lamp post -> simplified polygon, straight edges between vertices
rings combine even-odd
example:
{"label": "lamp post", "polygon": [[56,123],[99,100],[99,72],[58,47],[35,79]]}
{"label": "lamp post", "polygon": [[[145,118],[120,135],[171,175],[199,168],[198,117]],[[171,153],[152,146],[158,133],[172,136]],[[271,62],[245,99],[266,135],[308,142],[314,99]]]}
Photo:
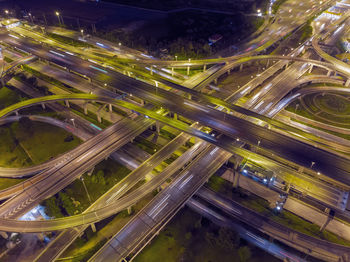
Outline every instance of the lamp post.
{"label": "lamp post", "polygon": [[73,119],[69,119],[71,120],[74,127],[77,127],[75,125],[74,118],[71,118]]}
{"label": "lamp post", "polygon": [[60,25],[61,25],[60,16],[60,14],[57,10],[55,13],[58,18],[59,24]]}
{"label": "lamp post", "polygon": [[34,24],[32,15],[33,14],[29,13],[28,14],[32,23],[33,24]]}
{"label": "lamp post", "polygon": [[83,39],[84,37],[84,30],[82,29],[80,30],[82,37]]}

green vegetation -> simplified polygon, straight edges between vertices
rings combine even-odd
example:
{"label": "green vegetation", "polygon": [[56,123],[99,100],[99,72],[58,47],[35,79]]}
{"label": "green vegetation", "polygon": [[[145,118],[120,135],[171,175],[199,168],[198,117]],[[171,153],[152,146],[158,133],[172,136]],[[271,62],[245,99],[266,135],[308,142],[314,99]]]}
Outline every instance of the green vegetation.
{"label": "green vegetation", "polygon": [[138,203],[133,206],[131,215],[126,212],[128,211],[123,211],[114,216],[101,221],[95,224],[97,231],[93,232],[90,227],[86,229],[83,235],[75,240],[63,254],[61,259],[58,259],[58,261],[72,262],[83,262],[88,260],[106,241],[108,239],[113,236],[115,232],[119,231],[127,222],[153,198],[152,193],[142,199]]}
{"label": "green vegetation", "polygon": [[59,42],[72,46],[77,47],[81,47],[90,48],[94,47],[93,45],[86,43],[82,41],[77,40],[69,37],[47,32],[45,36],[53,39]]}
{"label": "green vegetation", "polygon": [[17,90],[12,86],[11,85],[7,85],[1,88],[0,89],[0,109],[3,109],[9,106],[27,99],[27,96],[21,92]]}
{"label": "green vegetation", "polygon": [[15,60],[13,60],[10,58],[5,56],[4,58],[3,58],[5,62],[10,63],[14,61]]}
{"label": "green vegetation", "polygon": [[301,99],[293,101],[286,109],[286,110],[317,121],[330,125],[338,126],[344,128],[350,128],[350,119],[349,115],[350,111],[350,102],[346,96],[339,95],[327,93],[323,94],[311,94],[303,96]]}
{"label": "green vegetation", "polygon": [[218,226],[187,208],[183,208],[159,234],[134,260],[136,262],[156,262],[161,261],[165,262],[188,261],[198,262],[211,261],[229,262],[236,261],[267,261],[271,262],[278,261],[277,259],[255,247],[247,244],[244,240],[241,240],[238,234],[234,231],[228,228]]}
{"label": "green vegetation", "polygon": [[276,14],[281,5],[287,1],[288,0],[276,0],[273,5],[272,8],[272,13],[275,14]]}
{"label": "green vegetation", "polygon": [[[4,167],[23,167],[41,163],[46,161],[53,157],[68,151],[80,144],[80,140],[74,137],[68,142],[65,138],[72,136],[66,131],[45,123],[37,122],[33,122],[27,118],[21,118],[20,122],[15,122],[11,124],[8,124],[0,129],[1,136],[6,139],[0,139],[2,156],[0,160],[0,165]],[[55,140],[55,144],[51,142]]]}
{"label": "green vegetation", "polygon": [[[22,65],[22,68],[26,71],[34,76],[39,78],[40,79],[58,87],[71,93],[81,93],[80,91],[66,84],[65,84],[58,80],[54,78],[40,72],[34,69],[27,65]],[[34,81],[36,80],[28,80],[32,78],[27,79],[25,75],[23,74],[18,74],[18,75],[22,81],[27,81],[29,84],[31,84],[35,86],[37,86],[37,82]],[[42,87],[46,89],[48,88]],[[28,82],[28,81],[32,81],[30,82]]]}
{"label": "green vegetation", "polygon": [[92,202],[96,201],[99,197],[110,189],[114,185],[125,177],[130,171],[125,167],[112,160],[108,159],[103,161],[96,166],[90,177],[88,174],[83,175],[84,181],[78,179],[59,193],[44,201],[44,206],[46,207],[46,211],[49,216],[57,218],[76,214],[82,212],[91,205],[90,201],[85,190],[83,183],[84,182]]}
{"label": "green vegetation", "polygon": [[299,41],[300,42],[302,43],[303,42],[312,36],[313,32],[313,27],[309,24],[311,23],[307,23],[301,28],[302,34]]}
{"label": "green vegetation", "polygon": [[268,202],[265,200],[241,188],[233,188],[231,183],[218,176],[212,176],[207,184],[207,186],[216,192],[222,194],[247,207],[260,213],[266,217],[278,223],[291,228],[305,234],[332,242],[338,244],[350,246],[350,241],[343,239],[335,234],[328,231],[320,232],[320,228],[318,225],[311,223],[292,213],[284,209],[283,212],[276,212],[270,208]]}
{"label": "green vegetation", "polygon": [[0,190],[5,189],[9,187],[13,186],[21,182],[25,181],[25,179],[21,179],[15,178],[17,179],[5,178],[0,178]]}
{"label": "green vegetation", "polygon": [[155,144],[148,140],[139,136],[134,139],[134,143],[140,148],[150,154],[153,154],[161,148],[159,145]]}

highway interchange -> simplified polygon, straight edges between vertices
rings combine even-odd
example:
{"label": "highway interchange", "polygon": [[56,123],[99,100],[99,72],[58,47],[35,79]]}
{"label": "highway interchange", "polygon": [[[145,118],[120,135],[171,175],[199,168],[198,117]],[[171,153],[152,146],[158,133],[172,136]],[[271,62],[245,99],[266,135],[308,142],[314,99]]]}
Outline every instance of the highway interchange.
{"label": "highway interchange", "polygon": [[[234,154],[262,163],[271,170],[278,170],[316,181],[325,193],[309,193],[326,207],[341,211],[345,210],[347,204],[337,201],[337,188],[346,192],[350,188],[348,147],[341,141],[322,134],[318,135],[304,126],[294,127],[279,118],[271,119],[296,97],[313,92],[338,92],[337,87],[315,87],[302,89],[299,94],[288,94],[303,82],[293,82],[316,66],[344,76],[343,85],[347,84],[350,67],[325,53],[318,45],[319,38],[333,37],[331,33],[347,20],[348,11],[325,33],[320,33],[312,38],[312,45],[305,51],[305,44],[286,56],[270,55],[253,55],[264,50],[257,46],[243,53],[225,58],[187,61],[167,61],[138,58],[134,60],[126,59],[121,61],[141,66],[150,65],[150,78],[156,78],[155,88],[148,79],[141,81],[116,71],[113,66],[100,65],[67,52],[33,42],[24,38],[5,33],[0,35],[0,39],[5,46],[26,52],[28,56],[8,66],[4,71],[10,73],[23,63],[30,63],[36,58],[59,66],[68,73],[78,74],[83,77],[82,81],[92,82],[101,87],[87,94],[54,95],[26,100],[0,111],[2,121],[16,121],[19,117],[8,116],[30,106],[62,101],[73,101],[98,102],[113,106],[119,106],[141,114],[132,120],[125,118],[95,135],[74,150],[40,165],[20,170],[0,168],[0,174],[22,177],[39,173],[20,185],[0,192],[1,199],[12,197],[0,206],[0,230],[10,232],[34,232],[64,230],[40,255],[37,261],[55,260],[77,236],[91,224],[127,208],[142,198],[145,194],[162,185],[167,178],[175,176],[171,184],[162,191],[120,231],[97,252],[91,261],[115,261],[126,257],[137,249],[142,242],[163,226],[186,201]],[[151,126],[159,126],[160,122],[183,132],[142,164],[103,196],[81,215],[44,221],[24,221],[16,220],[46,198],[55,194]],[[202,93],[201,90],[224,74],[244,64],[256,60],[279,61],[238,91],[226,99],[222,99]],[[217,68],[185,85],[167,80],[157,75],[157,71],[152,72],[154,67],[191,67],[218,64]],[[124,196],[131,188],[191,137],[196,137],[198,142],[149,183]],[[307,177],[274,160],[259,154],[264,151],[290,162],[313,176]],[[250,100],[240,105],[232,104],[266,80],[270,81]],[[130,96],[137,97],[147,103],[137,104],[102,88],[105,84]],[[327,256],[312,238],[310,248],[315,256]],[[334,248],[332,260],[349,253],[347,248]],[[196,123],[191,126],[175,118],[169,118],[174,112]],[[309,58],[313,55],[311,46],[326,62]],[[245,143],[259,148],[259,152],[252,152],[244,148]],[[210,127],[214,132],[210,134],[201,131],[200,126]],[[327,76],[314,79],[321,82],[334,81]],[[266,46],[280,39],[282,35],[276,35],[276,39],[271,38]],[[108,76],[106,81],[100,82],[101,73]],[[53,120],[39,118],[35,120],[52,122]],[[292,31],[297,25],[289,27],[286,32]],[[158,88],[157,83],[168,88]],[[19,28],[16,33],[26,31]],[[281,68],[285,70],[275,76]],[[343,92],[350,92],[344,88]],[[330,184],[336,185],[333,189]]]}

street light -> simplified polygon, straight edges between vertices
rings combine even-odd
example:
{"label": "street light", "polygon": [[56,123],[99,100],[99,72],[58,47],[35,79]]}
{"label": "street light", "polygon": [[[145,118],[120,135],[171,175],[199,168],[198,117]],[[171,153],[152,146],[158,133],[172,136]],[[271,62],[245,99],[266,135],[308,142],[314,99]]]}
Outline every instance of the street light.
{"label": "street light", "polygon": [[76,127],[75,124],[73,117],[72,119],[70,119],[72,122],[74,127]]}
{"label": "street light", "polygon": [[178,58],[176,54],[175,56],[175,60],[177,61],[177,57]]}
{"label": "street light", "polygon": [[80,31],[82,35],[82,38],[84,38],[84,33],[83,35],[84,31],[82,28]]}
{"label": "street light", "polygon": [[34,24],[32,14],[30,13],[27,14],[30,16],[32,24]]}
{"label": "street light", "polygon": [[60,15],[60,14],[57,10],[55,13],[58,18],[59,23],[61,26]]}

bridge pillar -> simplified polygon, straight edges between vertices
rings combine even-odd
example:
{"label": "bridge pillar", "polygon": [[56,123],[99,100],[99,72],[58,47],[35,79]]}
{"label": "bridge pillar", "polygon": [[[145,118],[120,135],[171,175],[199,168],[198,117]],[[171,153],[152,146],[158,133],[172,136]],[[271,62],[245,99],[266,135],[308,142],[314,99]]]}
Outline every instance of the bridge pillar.
{"label": "bridge pillar", "polygon": [[173,116],[174,120],[177,120],[178,119],[177,114],[178,113],[174,113]]}
{"label": "bridge pillar", "polygon": [[289,63],[288,61],[285,65],[285,69],[287,69],[289,65]]}
{"label": "bridge pillar", "polygon": [[150,74],[153,75],[153,66],[151,66],[150,69]]}
{"label": "bridge pillar", "polygon": [[244,70],[243,69],[243,64],[241,64],[239,70],[240,71]]}
{"label": "bridge pillar", "polygon": [[84,114],[87,115],[88,113],[87,107],[88,103],[89,102],[85,102],[84,105]]}
{"label": "bridge pillar", "polygon": [[240,173],[236,171],[233,169],[232,168],[233,178],[233,187],[236,188],[239,186],[239,181]]}
{"label": "bridge pillar", "polygon": [[3,77],[1,77],[1,85],[2,87],[5,86],[6,83],[5,82]]}
{"label": "bridge pillar", "polygon": [[217,84],[217,78],[215,78],[214,81],[215,84]]}
{"label": "bridge pillar", "polygon": [[7,232],[4,231],[0,231],[0,237],[1,235],[4,239],[8,239],[8,236]]}
{"label": "bridge pillar", "polygon": [[140,102],[141,106],[144,106],[145,103],[143,99],[140,99]]}
{"label": "bridge pillar", "polygon": [[109,112],[112,112],[112,104],[109,104]]}
{"label": "bridge pillar", "polygon": [[174,67],[172,67],[171,70],[172,76],[174,76]]}
{"label": "bridge pillar", "polygon": [[127,209],[128,216],[129,215],[131,215],[133,210],[132,211],[132,206],[129,206]]}
{"label": "bridge pillar", "polygon": [[102,119],[100,115],[100,112],[97,112],[97,119],[100,124],[102,121]]}
{"label": "bridge pillar", "polygon": [[87,174],[89,175],[87,176],[91,176],[94,170],[95,166],[93,168],[89,170]]}
{"label": "bridge pillar", "polygon": [[90,224],[90,225],[93,232],[96,232],[96,227],[94,223]]}
{"label": "bridge pillar", "polygon": [[313,69],[313,65],[311,65],[308,71],[308,73],[311,73]]}
{"label": "bridge pillar", "polygon": [[188,66],[187,69],[187,75],[191,74],[190,73],[190,66]]}
{"label": "bridge pillar", "polygon": [[70,107],[70,105],[68,100],[65,100],[65,104],[69,109]]}
{"label": "bridge pillar", "polygon": [[160,192],[161,191],[161,187],[159,185],[157,188],[157,192]]}
{"label": "bridge pillar", "polygon": [[206,66],[208,65],[204,64],[203,67],[203,72],[207,71],[206,70]]}
{"label": "bridge pillar", "polygon": [[16,116],[20,115],[19,114],[18,111],[15,111]]}
{"label": "bridge pillar", "polygon": [[160,122],[158,121],[157,120],[155,125],[156,127],[156,131],[158,135],[160,132]]}
{"label": "bridge pillar", "polygon": [[41,105],[43,110],[47,109],[46,108],[45,104],[43,102]]}
{"label": "bridge pillar", "polygon": [[350,84],[350,78],[348,79],[347,80],[345,84],[345,85],[347,88]]}
{"label": "bridge pillar", "polygon": [[333,72],[330,70],[328,70],[327,75],[328,78],[331,74]]}
{"label": "bridge pillar", "polygon": [[266,64],[266,68],[269,67],[270,60],[268,59]]}
{"label": "bridge pillar", "polygon": [[230,75],[231,71],[231,69],[228,69],[227,74]]}

